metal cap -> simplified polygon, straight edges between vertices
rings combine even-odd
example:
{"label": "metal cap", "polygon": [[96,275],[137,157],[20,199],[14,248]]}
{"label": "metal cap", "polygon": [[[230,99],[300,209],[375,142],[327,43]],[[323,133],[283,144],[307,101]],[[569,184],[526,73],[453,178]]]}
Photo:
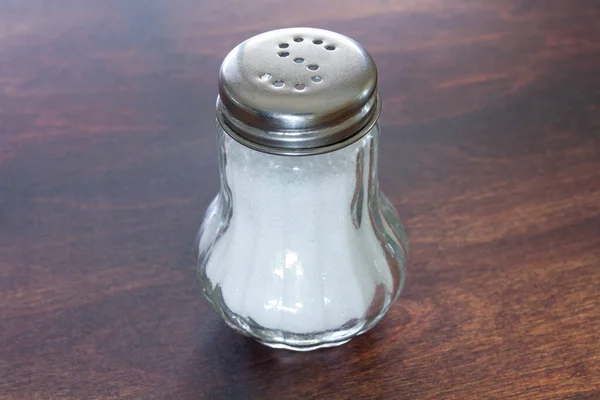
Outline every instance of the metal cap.
{"label": "metal cap", "polygon": [[246,146],[269,153],[291,155],[319,154],[346,146],[363,136],[378,119],[380,108],[376,87],[378,74],[373,59],[358,43],[343,35],[325,30],[310,28],[290,28],[271,31],[253,37],[240,44],[227,55],[221,67],[219,78],[219,97],[217,103],[218,120],[227,133]]}

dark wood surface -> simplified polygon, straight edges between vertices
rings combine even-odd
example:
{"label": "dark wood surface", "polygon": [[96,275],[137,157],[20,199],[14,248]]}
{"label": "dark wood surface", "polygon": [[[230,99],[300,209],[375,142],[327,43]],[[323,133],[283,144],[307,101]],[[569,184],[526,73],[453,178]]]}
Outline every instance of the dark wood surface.
{"label": "dark wood surface", "polygon": [[[353,0],[307,1],[109,0],[0,0],[0,399],[600,399],[600,2],[584,0],[510,1],[467,0],[373,1]],[[223,57],[237,42],[262,31],[285,26],[315,26],[338,31],[359,40],[377,59],[384,109],[380,183],[402,214],[412,248],[407,287],[386,318],[373,331],[339,348],[307,353],[271,350],[229,330],[203,299],[195,281],[193,240],[204,210],[218,189],[214,119],[217,71]]]}

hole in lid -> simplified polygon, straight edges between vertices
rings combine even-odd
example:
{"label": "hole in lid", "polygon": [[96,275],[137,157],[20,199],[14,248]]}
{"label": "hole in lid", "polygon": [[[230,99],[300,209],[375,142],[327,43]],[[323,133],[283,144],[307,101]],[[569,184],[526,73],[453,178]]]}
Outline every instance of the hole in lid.
{"label": "hole in lid", "polygon": [[280,43],[279,46],[279,48],[288,48],[289,46],[289,44],[287,43]]}
{"label": "hole in lid", "polygon": [[304,59],[300,57],[296,58],[294,60],[295,63],[303,63],[304,61]]}
{"label": "hole in lid", "polygon": [[333,45],[326,45],[325,48],[327,50],[332,51],[336,49],[337,48]]}
{"label": "hole in lid", "polygon": [[314,42],[313,43],[317,45],[319,45],[323,43],[323,40],[317,39],[312,41]]}
{"label": "hole in lid", "polygon": [[278,81],[273,82],[273,86],[278,88],[284,86],[284,82],[280,80],[276,80]]}
{"label": "hole in lid", "polygon": [[318,76],[313,76],[311,79],[313,82],[318,83],[322,81],[322,77]]}
{"label": "hole in lid", "polygon": [[292,40],[294,40],[294,42],[302,42],[304,39],[301,37],[296,37]]}
{"label": "hole in lid", "polygon": [[319,66],[315,64],[310,64],[312,65],[308,65],[307,68],[312,71],[315,71],[319,69]]}
{"label": "hole in lid", "polygon": [[289,56],[289,52],[285,51],[280,52],[278,53],[279,57],[285,57]]}
{"label": "hole in lid", "polygon": [[261,81],[262,80],[269,80],[272,76],[272,75],[268,73],[265,73],[260,76]]}
{"label": "hole in lid", "polygon": [[300,83],[301,84],[296,84],[295,86],[296,90],[303,91],[306,87],[305,85]]}

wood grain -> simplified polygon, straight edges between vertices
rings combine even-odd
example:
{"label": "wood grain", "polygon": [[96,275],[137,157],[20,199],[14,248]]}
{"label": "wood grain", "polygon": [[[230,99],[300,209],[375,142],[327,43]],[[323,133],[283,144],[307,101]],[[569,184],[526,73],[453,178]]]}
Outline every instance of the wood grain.
{"label": "wood grain", "polygon": [[[417,1],[240,1],[0,0],[0,399],[600,399],[600,19],[598,1],[421,0]],[[194,277],[193,240],[204,210],[218,188],[214,118],[217,70],[223,57],[235,44],[261,31],[286,26],[314,26],[338,31],[359,40],[373,55],[379,67],[384,129],[380,182],[403,216],[412,247],[407,287],[388,315],[376,329],[340,348],[302,354],[267,349],[229,330],[201,297]]]}

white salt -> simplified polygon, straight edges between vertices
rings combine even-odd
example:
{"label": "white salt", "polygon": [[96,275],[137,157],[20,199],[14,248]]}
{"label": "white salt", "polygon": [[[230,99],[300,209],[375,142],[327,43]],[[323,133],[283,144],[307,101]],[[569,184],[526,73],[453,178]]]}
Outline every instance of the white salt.
{"label": "white salt", "polygon": [[[388,292],[392,290],[393,282],[383,249],[375,234],[368,212],[369,149],[374,139],[371,133],[354,144],[337,151],[321,155],[292,157],[266,154],[245,147],[225,136],[226,175],[232,197],[233,212],[227,230],[214,246],[206,266],[206,273],[212,283],[220,286],[224,301],[231,311],[245,318],[250,318],[262,327],[296,333],[321,332],[338,328],[351,320],[364,318],[374,296],[377,285],[382,284]],[[363,190],[362,218],[360,228],[354,226],[351,205],[356,192],[357,168],[357,155],[363,150],[362,176],[363,182],[359,189]]]}

